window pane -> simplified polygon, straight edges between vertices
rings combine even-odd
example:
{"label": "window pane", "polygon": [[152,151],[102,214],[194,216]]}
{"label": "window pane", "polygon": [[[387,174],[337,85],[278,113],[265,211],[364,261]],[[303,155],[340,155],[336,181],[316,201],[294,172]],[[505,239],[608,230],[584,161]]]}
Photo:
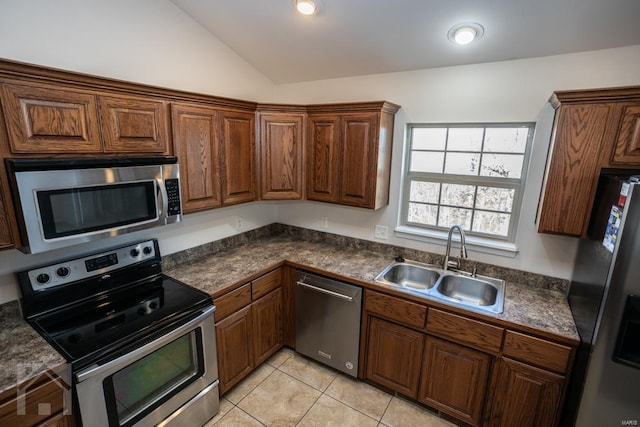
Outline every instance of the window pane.
{"label": "window pane", "polygon": [[425,202],[437,204],[439,198],[440,184],[432,182],[412,181],[410,191],[410,201]]}
{"label": "window pane", "polygon": [[504,236],[508,236],[509,225],[511,214],[506,214],[482,211],[475,211],[474,218],[473,231]]}
{"label": "window pane", "polygon": [[506,155],[484,154],[482,160],[481,176],[491,176],[507,178],[520,178],[524,159],[524,155]]}
{"label": "window pane", "polygon": [[449,131],[447,150],[460,151],[480,151],[482,146],[483,128],[451,128]]}
{"label": "window pane", "polygon": [[438,221],[438,226],[448,228],[455,224],[459,225],[465,230],[470,230],[472,210],[468,209],[447,207],[442,206],[440,210]]}
{"label": "window pane", "polygon": [[507,212],[511,212],[513,209],[513,205],[515,190],[513,189],[498,188],[479,186],[477,191],[476,202],[476,208]]}
{"label": "window pane", "polygon": [[445,128],[412,128],[412,149],[425,150],[445,150],[445,145],[447,129]]}
{"label": "window pane", "polygon": [[479,170],[480,154],[468,153],[447,153],[446,160],[445,173],[453,174],[472,175],[478,175]]}
{"label": "window pane", "polygon": [[436,205],[432,205],[413,203],[409,203],[408,216],[407,220],[410,222],[418,223],[436,226],[437,210],[438,210]]}
{"label": "window pane", "polygon": [[486,128],[485,141],[483,151],[488,152],[504,152],[523,153],[525,152],[526,144],[529,128]]}
{"label": "window pane", "polygon": [[444,160],[444,152],[417,152],[415,151],[411,153],[411,160],[410,171],[417,172],[421,172],[442,173],[442,171]]}
{"label": "window pane", "polygon": [[444,205],[449,205],[472,208],[474,204],[474,200],[475,186],[471,185],[461,185],[444,183],[442,186],[442,195],[440,203]]}

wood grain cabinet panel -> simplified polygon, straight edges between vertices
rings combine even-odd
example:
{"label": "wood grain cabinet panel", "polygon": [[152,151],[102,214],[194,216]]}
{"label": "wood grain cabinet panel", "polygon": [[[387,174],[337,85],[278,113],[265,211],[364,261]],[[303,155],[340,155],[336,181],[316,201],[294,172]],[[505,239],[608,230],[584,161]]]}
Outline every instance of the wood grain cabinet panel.
{"label": "wood grain cabinet panel", "polygon": [[[11,234],[9,221],[10,221],[9,215],[3,200],[3,196],[0,190],[0,249],[6,249],[11,248],[14,246]],[[2,180],[0,180],[0,188],[2,188]]]}
{"label": "wood grain cabinet panel", "polygon": [[184,213],[188,213],[221,206],[220,181],[219,168],[220,170],[218,115],[217,109],[181,104],[171,104],[174,151],[179,160],[181,176],[181,194]]}
{"label": "wood grain cabinet panel", "polygon": [[507,331],[505,338],[503,353],[506,356],[523,361],[527,363],[564,374],[568,371],[570,363],[572,351],[570,347],[558,344],[538,338],[511,331]]}
{"label": "wood grain cabinet panel", "polygon": [[260,198],[265,199],[302,199],[302,161],[305,114],[283,114],[275,113],[269,114],[261,113],[259,117],[260,135],[259,152],[260,174]]}
{"label": "wood grain cabinet panel", "polygon": [[368,333],[368,339],[365,375],[367,379],[402,393],[415,399],[417,397],[422,355],[424,344],[424,334],[375,317],[370,317]]}
{"label": "wood grain cabinet panel", "polygon": [[612,163],[625,164],[631,164],[635,166],[640,165],[640,102],[624,105],[622,112],[619,128],[612,157]]}
{"label": "wood grain cabinet panel", "polygon": [[222,199],[223,205],[227,205],[251,201],[256,199],[255,182],[255,140],[254,113],[237,112],[221,110],[222,158]]}
{"label": "wood grain cabinet panel", "polygon": [[365,290],[365,309],[369,312],[391,320],[399,322],[405,325],[417,328],[423,328],[425,324],[425,320],[427,315],[427,310],[426,306],[407,301],[403,299],[386,295],[375,291]]}
{"label": "wood grain cabinet panel", "polygon": [[488,383],[491,357],[483,353],[452,343],[435,338],[427,337],[418,400],[449,414],[471,425],[481,425],[485,393]]}
{"label": "wood grain cabinet panel", "polygon": [[252,304],[252,309],[254,342],[254,364],[257,366],[266,360],[283,346],[283,293],[281,288],[277,288],[265,296],[262,297]]}
{"label": "wood grain cabinet panel", "polygon": [[306,183],[307,199],[328,202],[338,202],[338,157],[340,132],[339,125],[339,117],[335,115],[310,115],[308,123],[308,134],[307,139],[308,143],[306,168]]}
{"label": "wood grain cabinet panel", "polygon": [[149,98],[121,96],[99,96],[100,115],[104,142],[104,151],[109,152],[134,153],[168,153],[167,105],[165,101]]}
{"label": "wood grain cabinet panel", "polygon": [[489,411],[488,425],[505,427],[518,426],[531,427],[554,426],[557,422],[563,387],[564,377],[505,358],[501,358],[494,369],[492,384],[493,397]]}
{"label": "wood grain cabinet panel", "polygon": [[102,151],[99,126],[97,102],[95,95],[89,92],[65,88],[53,85],[23,85],[6,83],[2,85],[2,101],[5,120],[9,138],[10,148],[13,153],[94,153]]}
{"label": "wood grain cabinet panel", "polygon": [[426,329],[428,333],[434,334],[455,342],[485,351],[490,353],[497,354],[502,346],[503,328],[498,327],[482,322],[439,310],[430,307],[428,315]]}
{"label": "wood grain cabinet panel", "polygon": [[215,316],[216,321],[219,321],[223,319],[251,303],[252,299],[252,288],[250,283],[248,283],[223,295],[215,299],[214,303],[216,307]]}
{"label": "wood grain cabinet panel", "polygon": [[377,142],[378,142],[377,132],[378,114],[354,114],[342,116],[341,137],[342,143],[340,167],[340,181],[339,200],[344,203],[355,206],[372,207],[373,199],[372,192],[376,177],[371,175],[376,169]]}
{"label": "wood grain cabinet panel", "polygon": [[236,384],[252,371],[254,367],[253,349],[252,316],[251,306],[247,306],[224,319],[216,323],[216,336],[220,390],[221,395]]}

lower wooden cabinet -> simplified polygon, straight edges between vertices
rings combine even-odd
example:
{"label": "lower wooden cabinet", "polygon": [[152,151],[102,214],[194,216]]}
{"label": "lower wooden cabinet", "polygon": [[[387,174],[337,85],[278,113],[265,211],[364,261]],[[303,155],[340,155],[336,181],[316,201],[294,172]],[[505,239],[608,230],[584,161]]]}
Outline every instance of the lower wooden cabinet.
{"label": "lower wooden cabinet", "polygon": [[439,339],[428,337],[424,354],[422,372],[418,397],[419,401],[442,411],[472,425],[480,425],[492,358],[488,355],[475,350]]}
{"label": "lower wooden cabinet", "polygon": [[253,334],[254,356],[255,366],[257,366],[266,360],[279,349],[283,346],[283,293],[281,288],[277,288],[252,304],[253,315]]}
{"label": "lower wooden cabinet", "polygon": [[252,318],[251,306],[247,306],[226,318],[216,323],[216,340],[218,360],[218,366],[220,386],[220,393],[222,394],[232,387],[252,371],[254,367],[253,349]]}
{"label": "lower wooden cabinet", "polygon": [[372,316],[369,322],[366,369],[365,374],[366,378],[379,384],[390,388],[411,397],[416,398],[420,373],[422,353],[424,346],[424,334]]}
{"label": "lower wooden cabinet", "polygon": [[489,409],[488,426],[515,426],[530,427],[552,426],[556,425],[562,394],[565,377],[506,358],[501,358],[494,369],[494,373],[491,387],[493,396]]}

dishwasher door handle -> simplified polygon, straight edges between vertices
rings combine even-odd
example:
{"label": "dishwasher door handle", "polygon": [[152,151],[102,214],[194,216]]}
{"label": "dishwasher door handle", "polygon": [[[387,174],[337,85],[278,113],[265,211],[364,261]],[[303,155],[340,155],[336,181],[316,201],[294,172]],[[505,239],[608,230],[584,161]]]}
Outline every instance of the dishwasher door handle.
{"label": "dishwasher door handle", "polygon": [[296,281],[297,285],[303,287],[322,293],[338,298],[351,302],[354,298],[343,294],[326,289],[311,285],[306,283],[302,281]]}

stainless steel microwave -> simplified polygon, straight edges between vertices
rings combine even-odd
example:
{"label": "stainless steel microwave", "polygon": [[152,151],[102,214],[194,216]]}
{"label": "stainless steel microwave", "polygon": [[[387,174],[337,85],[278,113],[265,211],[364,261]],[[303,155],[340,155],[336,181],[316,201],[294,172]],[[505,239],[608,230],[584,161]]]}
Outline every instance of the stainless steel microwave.
{"label": "stainless steel microwave", "polygon": [[155,156],[147,157],[60,159],[11,159],[7,160],[22,242],[20,250],[26,253],[38,253],[104,238],[181,221],[182,215],[180,195],[179,168],[176,157]]}

